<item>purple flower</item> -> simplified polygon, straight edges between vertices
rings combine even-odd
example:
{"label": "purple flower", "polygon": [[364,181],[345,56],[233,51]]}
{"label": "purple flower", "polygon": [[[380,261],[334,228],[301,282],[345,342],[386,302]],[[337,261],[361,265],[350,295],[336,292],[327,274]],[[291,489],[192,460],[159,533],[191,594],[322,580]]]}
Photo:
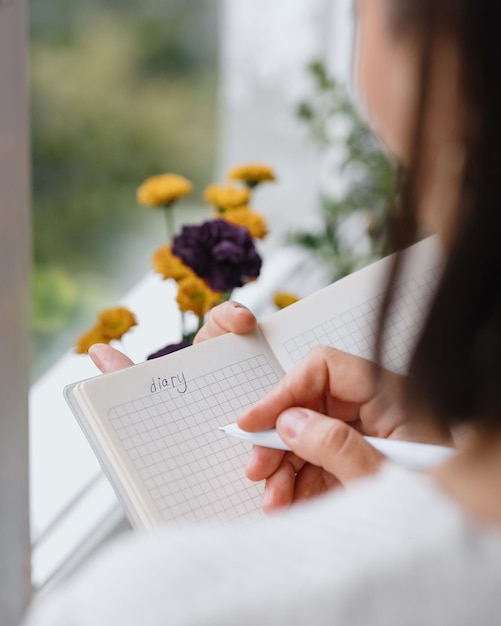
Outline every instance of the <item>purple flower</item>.
{"label": "purple flower", "polygon": [[172,252],[177,256],[199,276],[205,280],[213,290],[227,293],[232,291],[235,287],[241,287],[247,280],[258,278],[262,262],[247,229],[233,225],[223,220],[216,219],[208,221],[198,226],[184,226],[180,234],[173,239]]}
{"label": "purple flower", "polygon": [[150,354],[147,358],[147,360],[150,360],[161,357],[174,352],[190,346],[192,342],[188,339],[185,338],[180,342],[176,344],[172,344],[168,345],[154,353]]}

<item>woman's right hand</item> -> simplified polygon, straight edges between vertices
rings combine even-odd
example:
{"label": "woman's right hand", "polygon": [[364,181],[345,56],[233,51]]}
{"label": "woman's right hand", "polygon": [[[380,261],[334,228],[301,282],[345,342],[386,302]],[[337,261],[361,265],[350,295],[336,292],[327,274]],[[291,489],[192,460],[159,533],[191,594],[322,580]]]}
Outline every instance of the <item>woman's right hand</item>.
{"label": "woman's right hand", "polygon": [[379,377],[375,377],[374,364],[365,359],[328,347],[319,347],[312,350],[302,362],[288,373],[273,389],[239,417],[238,424],[246,431],[260,431],[275,427],[292,452],[287,452],[255,446],[247,467],[247,475],[252,481],[266,480],[263,508],[268,511],[311,497],[356,478],[370,474],[377,470],[385,458],[364,440],[363,435],[443,444],[450,443],[450,435],[441,431],[430,421],[421,416],[416,418],[403,409],[401,399],[403,378],[393,373],[381,371]]}

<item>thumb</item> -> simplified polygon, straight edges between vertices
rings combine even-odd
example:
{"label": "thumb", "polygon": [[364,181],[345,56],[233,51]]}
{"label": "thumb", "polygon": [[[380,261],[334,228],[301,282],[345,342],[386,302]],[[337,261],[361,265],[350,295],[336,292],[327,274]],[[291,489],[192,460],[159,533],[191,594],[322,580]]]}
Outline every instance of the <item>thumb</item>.
{"label": "thumb", "polygon": [[280,436],[296,455],[308,462],[322,468],[335,476],[341,483],[374,473],[379,469],[385,457],[366,441],[360,433],[343,421],[328,417],[304,408],[292,408],[282,412],[277,421],[277,429]]}
{"label": "thumb", "polygon": [[106,344],[94,344],[89,348],[88,353],[94,363],[102,373],[107,373],[112,372],[132,366],[134,363],[125,355],[117,350]]}

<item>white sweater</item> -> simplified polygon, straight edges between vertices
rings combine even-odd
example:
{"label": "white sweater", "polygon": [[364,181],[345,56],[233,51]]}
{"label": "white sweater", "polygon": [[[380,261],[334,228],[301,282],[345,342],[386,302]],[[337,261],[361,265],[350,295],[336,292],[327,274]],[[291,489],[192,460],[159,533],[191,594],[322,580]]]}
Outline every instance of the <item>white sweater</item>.
{"label": "white sweater", "polygon": [[73,579],[32,609],[24,626],[116,626],[277,625],[394,626],[398,625],[441,626],[488,626],[501,624],[501,529],[478,524],[445,495],[430,477],[415,474],[388,464],[377,476],[359,482],[346,491],[338,491],[258,522],[213,528],[205,526],[181,530],[165,528],[152,535],[128,535],[107,548]]}

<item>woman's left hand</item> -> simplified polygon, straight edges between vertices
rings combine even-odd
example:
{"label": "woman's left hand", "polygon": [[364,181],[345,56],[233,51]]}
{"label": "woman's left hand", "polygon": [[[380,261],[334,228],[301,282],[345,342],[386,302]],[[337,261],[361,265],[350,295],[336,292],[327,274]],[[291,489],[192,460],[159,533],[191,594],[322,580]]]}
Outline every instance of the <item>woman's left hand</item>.
{"label": "woman's left hand", "polygon": [[[256,325],[256,318],[249,309],[235,301],[228,301],[213,308],[210,312],[207,320],[194,338],[194,344],[202,342],[230,332],[237,334],[245,334],[252,331]],[[106,344],[95,344],[89,348],[89,355],[95,364],[102,373],[109,373],[135,365],[126,355]]]}

